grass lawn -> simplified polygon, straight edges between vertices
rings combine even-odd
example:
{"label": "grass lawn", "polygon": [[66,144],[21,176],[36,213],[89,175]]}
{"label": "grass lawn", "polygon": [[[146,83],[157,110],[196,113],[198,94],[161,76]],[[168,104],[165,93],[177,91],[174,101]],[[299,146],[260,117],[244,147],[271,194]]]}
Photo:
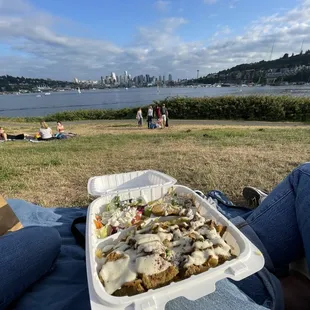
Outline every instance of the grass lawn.
{"label": "grass lawn", "polygon": [[[0,192],[7,198],[21,198],[47,207],[54,206],[81,206],[90,203],[86,188],[88,178],[92,176],[146,169],[159,170],[176,178],[180,184],[204,191],[219,189],[225,192],[235,201],[240,201],[243,185],[251,185],[270,190],[289,172],[299,164],[310,159],[310,127],[275,127],[194,125],[173,123],[169,129],[159,130],[137,129],[132,122],[94,122],[88,123],[74,123],[66,124],[66,130],[78,133],[79,137],[69,140],[59,140],[45,143],[15,142],[0,143]],[[8,133],[33,133],[37,131],[37,124],[21,123],[5,127]]]}

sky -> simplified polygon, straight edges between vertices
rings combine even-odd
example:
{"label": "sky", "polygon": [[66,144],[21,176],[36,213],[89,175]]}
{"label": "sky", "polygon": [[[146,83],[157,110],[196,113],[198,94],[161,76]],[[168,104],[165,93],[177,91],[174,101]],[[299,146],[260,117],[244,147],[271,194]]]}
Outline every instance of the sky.
{"label": "sky", "polygon": [[[7,74],[17,76],[49,78],[61,80],[86,79],[99,80],[101,76],[110,75],[112,71],[119,75],[126,71],[132,75],[146,74],[158,76],[172,74],[173,79],[196,77],[198,69],[201,77],[239,64],[279,58],[285,53],[299,53],[303,42],[303,50],[310,49],[310,0],[163,0],[50,0],[0,0],[0,75]],[[275,48],[271,54],[273,43]]]}

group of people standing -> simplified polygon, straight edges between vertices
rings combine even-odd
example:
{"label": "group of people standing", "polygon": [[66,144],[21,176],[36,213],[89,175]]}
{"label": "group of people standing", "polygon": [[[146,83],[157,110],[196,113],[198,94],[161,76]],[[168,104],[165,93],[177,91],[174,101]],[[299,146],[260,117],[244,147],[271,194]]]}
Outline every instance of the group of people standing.
{"label": "group of people standing", "polygon": [[[164,128],[169,126],[168,121],[169,120],[168,115],[168,110],[164,103],[161,108],[157,103],[155,109],[150,105],[147,112],[147,119],[148,129],[163,128]],[[143,125],[143,119],[142,110],[140,107],[137,113],[136,118],[138,122],[138,127],[142,127]],[[156,121],[154,124],[153,120],[155,116]]]}

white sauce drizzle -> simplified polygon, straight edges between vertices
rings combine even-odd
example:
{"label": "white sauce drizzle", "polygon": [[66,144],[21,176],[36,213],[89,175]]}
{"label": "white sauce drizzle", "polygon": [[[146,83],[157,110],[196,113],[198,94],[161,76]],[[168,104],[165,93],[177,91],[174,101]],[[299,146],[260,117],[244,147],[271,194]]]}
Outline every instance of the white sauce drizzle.
{"label": "white sauce drizzle", "polygon": [[131,268],[130,263],[130,257],[126,254],[125,257],[115,261],[107,262],[103,265],[101,270],[99,273],[104,282],[105,290],[106,288],[107,293],[112,294],[118,289],[126,282],[134,281],[136,278],[136,272]]}
{"label": "white sauce drizzle", "polygon": [[163,271],[164,271],[171,266],[171,263],[170,263],[157,254],[153,254],[155,255],[151,255],[137,258],[136,261],[136,269],[138,273],[142,274],[151,275],[159,273]]}

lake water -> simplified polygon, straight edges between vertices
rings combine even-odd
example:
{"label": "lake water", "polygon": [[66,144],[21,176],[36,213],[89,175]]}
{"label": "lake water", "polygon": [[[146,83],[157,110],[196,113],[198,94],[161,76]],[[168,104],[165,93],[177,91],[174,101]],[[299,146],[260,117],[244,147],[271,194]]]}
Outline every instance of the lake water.
{"label": "lake water", "polygon": [[76,92],[52,92],[50,96],[46,96],[42,93],[42,97],[36,97],[36,94],[13,95],[4,95],[0,96],[0,116],[14,117],[33,116],[43,116],[61,111],[83,109],[119,109],[127,107],[137,107],[150,104],[155,100],[164,99],[169,96],[177,96],[198,97],[209,96],[211,97],[232,94],[237,95],[262,94],[288,94],[296,96],[310,96],[310,86],[297,86],[275,87],[266,86],[264,87],[246,87],[198,88],[160,88],[159,93],[155,87],[149,88],[111,89],[84,91],[80,94]]}

